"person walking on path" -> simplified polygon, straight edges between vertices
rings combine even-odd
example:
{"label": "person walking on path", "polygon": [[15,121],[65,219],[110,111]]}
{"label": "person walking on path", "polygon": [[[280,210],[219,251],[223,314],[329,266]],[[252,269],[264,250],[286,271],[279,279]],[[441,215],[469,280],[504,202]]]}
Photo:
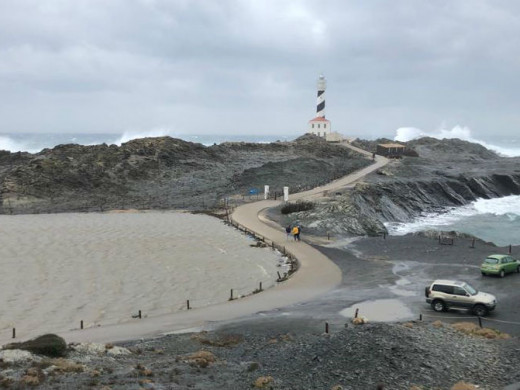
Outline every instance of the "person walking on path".
{"label": "person walking on path", "polygon": [[297,225],[297,229],[298,229],[296,237],[297,241],[300,241],[301,227],[300,225]]}
{"label": "person walking on path", "polygon": [[298,241],[299,230],[298,226],[294,226],[292,229],[292,233],[294,238],[294,241]]}
{"label": "person walking on path", "polygon": [[287,237],[287,241],[288,241],[291,234],[292,228],[290,224],[285,228],[285,229]]}

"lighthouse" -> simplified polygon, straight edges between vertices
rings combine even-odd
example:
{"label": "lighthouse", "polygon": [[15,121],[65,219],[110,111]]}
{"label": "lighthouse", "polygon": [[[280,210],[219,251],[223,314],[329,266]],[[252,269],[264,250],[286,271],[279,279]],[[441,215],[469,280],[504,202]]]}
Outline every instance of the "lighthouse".
{"label": "lighthouse", "polygon": [[328,139],[331,132],[331,122],[325,118],[325,100],[326,80],[324,75],[320,75],[317,81],[317,96],[316,117],[312,119],[308,122],[308,133],[309,133]]}

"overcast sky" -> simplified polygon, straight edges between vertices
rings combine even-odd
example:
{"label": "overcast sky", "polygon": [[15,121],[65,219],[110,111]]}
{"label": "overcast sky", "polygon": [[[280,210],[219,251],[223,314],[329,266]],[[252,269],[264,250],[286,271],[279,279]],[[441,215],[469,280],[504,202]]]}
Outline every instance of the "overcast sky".
{"label": "overcast sky", "polygon": [[495,0],[402,0],[314,1],[252,0],[0,0],[0,132],[106,132],[115,133],[164,129],[177,133],[278,134],[296,134],[305,131],[316,110],[316,80],[321,72],[327,77],[326,115],[335,131],[364,137],[393,136],[399,127],[430,129],[459,125],[470,127],[475,135],[517,135],[520,124],[520,2]]}

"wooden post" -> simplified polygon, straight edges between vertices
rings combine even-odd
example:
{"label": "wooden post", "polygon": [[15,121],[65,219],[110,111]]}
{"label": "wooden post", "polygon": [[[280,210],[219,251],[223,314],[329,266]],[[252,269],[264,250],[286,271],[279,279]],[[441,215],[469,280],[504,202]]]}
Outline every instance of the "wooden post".
{"label": "wooden post", "polygon": [[482,320],[480,316],[478,317],[479,327],[482,328]]}
{"label": "wooden post", "polygon": [[509,248],[509,249],[508,253],[511,254],[512,252],[512,246],[510,243]]}
{"label": "wooden post", "polygon": [[356,307],[355,314],[354,318],[358,318],[358,315],[359,309],[357,308]]}
{"label": "wooden post", "polygon": [[386,240],[386,234],[384,231],[383,235],[383,239]]}
{"label": "wooden post", "polygon": [[233,300],[234,299],[233,296],[233,289],[231,289],[230,292],[230,299],[228,300]]}
{"label": "wooden post", "polygon": [[142,314],[140,309],[138,313],[138,318],[141,319],[142,318]]}
{"label": "wooden post", "polygon": [[327,232],[327,240],[330,240],[330,234],[331,233]]}
{"label": "wooden post", "polygon": [[259,285],[259,291],[263,291],[262,286],[262,282],[260,282]]}
{"label": "wooden post", "polygon": [[83,319],[82,321],[81,319],[80,324],[80,329],[84,329]]}
{"label": "wooden post", "polygon": [[329,325],[327,321],[325,324],[325,333],[328,334],[329,332]]}
{"label": "wooden post", "polygon": [[279,271],[277,271],[278,279],[279,282],[281,280],[281,276]]}
{"label": "wooden post", "polygon": [[471,248],[475,248],[475,237],[474,239],[473,237],[472,242]]}
{"label": "wooden post", "polygon": [[191,301],[187,300],[187,310],[190,310],[190,302]]}
{"label": "wooden post", "polygon": [[422,321],[422,312],[419,317],[419,321]]}
{"label": "wooden post", "polygon": [[12,338],[14,339],[16,336],[16,329],[14,328],[12,328]]}

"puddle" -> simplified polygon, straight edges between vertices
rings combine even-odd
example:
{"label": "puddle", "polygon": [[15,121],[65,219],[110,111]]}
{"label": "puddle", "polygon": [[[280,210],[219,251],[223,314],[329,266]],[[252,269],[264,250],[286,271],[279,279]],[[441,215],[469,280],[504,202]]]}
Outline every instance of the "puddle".
{"label": "puddle", "polygon": [[370,322],[380,322],[397,321],[409,319],[414,315],[407,306],[397,299],[384,299],[382,300],[371,300],[358,303],[339,312],[340,315],[349,318],[353,318],[355,314],[356,309],[359,309],[358,315],[366,318]]}

